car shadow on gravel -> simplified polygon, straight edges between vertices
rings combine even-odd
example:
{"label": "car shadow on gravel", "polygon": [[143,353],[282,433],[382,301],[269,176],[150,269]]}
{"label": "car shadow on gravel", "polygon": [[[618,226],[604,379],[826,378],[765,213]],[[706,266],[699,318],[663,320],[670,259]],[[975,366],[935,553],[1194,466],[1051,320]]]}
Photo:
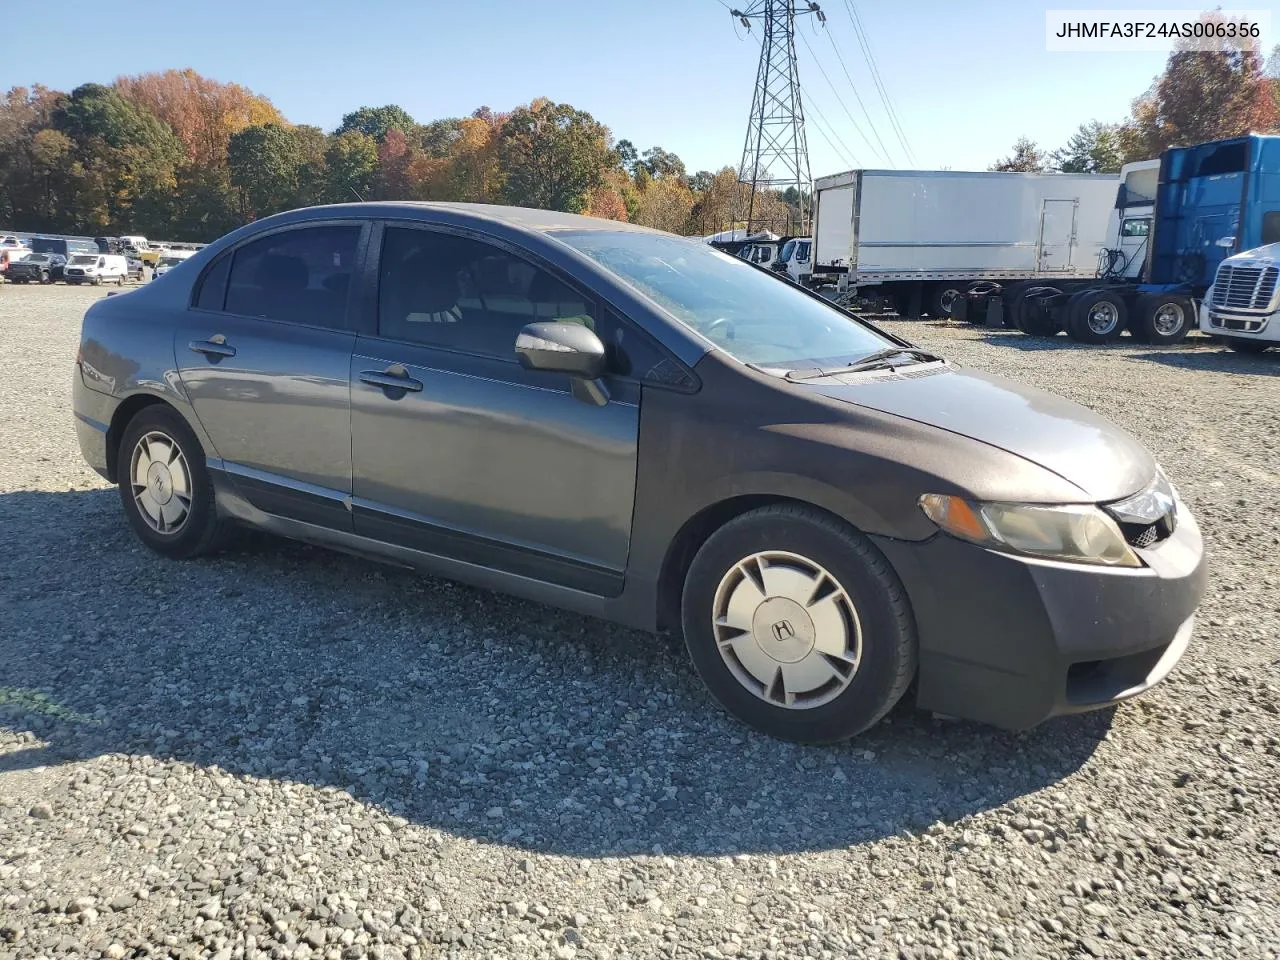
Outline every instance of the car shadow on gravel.
{"label": "car shadow on gravel", "polygon": [[993,808],[1069,776],[1088,760],[1110,727],[1111,712],[1054,720],[1024,735],[932,719],[902,705],[886,721],[851,744],[814,748],[770,740],[727,719],[703,691],[679,642],[273,538],[249,535],[230,553],[195,563],[168,562],[145,551],[128,531],[113,490],[0,493],[0,791],[5,773],[113,754],[147,755],[257,778],[336,787],[413,821],[457,835],[547,853],[600,857],[660,850],[673,855],[796,852],[848,846]]}

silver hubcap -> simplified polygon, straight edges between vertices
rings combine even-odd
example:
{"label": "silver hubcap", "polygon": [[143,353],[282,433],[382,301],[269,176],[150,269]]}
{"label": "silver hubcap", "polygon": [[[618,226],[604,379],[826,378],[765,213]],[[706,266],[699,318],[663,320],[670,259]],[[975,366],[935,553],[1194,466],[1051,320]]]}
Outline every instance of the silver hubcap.
{"label": "silver hubcap", "polygon": [[952,313],[955,302],[961,295],[960,291],[952,289],[948,289],[943,291],[939,299],[943,312],[949,315]]}
{"label": "silver hubcap", "polygon": [[1158,309],[1153,319],[1153,326],[1160,335],[1171,335],[1177,333],[1182,327],[1184,323],[1184,311],[1182,305],[1175,303],[1165,303]]}
{"label": "silver hubcap", "polygon": [[1104,300],[1093,305],[1089,310],[1088,321],[1090,329],[1096,334],[1103,335],[1110,333],[1119,322],[1119,315],[1117,307],[1111,303]]}
{"label": "silver hubcap", "polygon": [[172,535],[182,531],[190,512],[191,496],[190,472],[186,460],[176,441],[161,432],[153,431],[140,438],[133,451],[130,472],[133,496],[141,517],[152,529],[161,534]]}
{"label": "silver hubcap", "polygon": [[857,672],[861,653],[861,627],[855,608],[839,582],[821,566],[795,553],[772,551],[753,554],[733,566],[722,579],[714,597],[713,624],[718,650],[729,670],[745,688],[772,705],[794,709],[809,709],[829,702],[845,690]]}

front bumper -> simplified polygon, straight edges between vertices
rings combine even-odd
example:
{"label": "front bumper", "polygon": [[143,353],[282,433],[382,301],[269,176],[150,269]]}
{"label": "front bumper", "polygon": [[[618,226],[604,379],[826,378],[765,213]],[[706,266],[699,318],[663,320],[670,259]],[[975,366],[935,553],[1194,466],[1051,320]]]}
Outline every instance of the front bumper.
{"label": "front bumper", "polygon": [[1123,569],[1036,560],[998,553],[940,534],[923,543],[879,539],[875,540],[900,575],[913,606],[920,642],[918,700],[920,708],[1011,729],[1026,729],[1056,715],[1104,708],[1144,692],[1169,675],[1187,648],[1207,578],[1202,536],[1191,513],[1179,502],[1178,525],[1173,535],[1155,546],[1137,551],[1148,566],[1141,569]]}

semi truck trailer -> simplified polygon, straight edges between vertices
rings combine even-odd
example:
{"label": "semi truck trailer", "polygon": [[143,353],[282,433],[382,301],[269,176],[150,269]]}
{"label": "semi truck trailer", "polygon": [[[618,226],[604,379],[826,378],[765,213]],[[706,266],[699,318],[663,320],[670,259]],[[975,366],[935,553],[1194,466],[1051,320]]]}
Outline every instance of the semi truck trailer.
{"label": "semi truck trailer", "polygon": [[880,296],[891,301],[901,315],[916,317],[924,310],[936,317],[949,315],[956,300],[978,283],[1006,285],[1026,281],[1090,279],[1096,276],[1119,183],[1118,175],[1048,174],[990,172],[854,170],[815,180],[811,284],[835,283],[840,290]]}

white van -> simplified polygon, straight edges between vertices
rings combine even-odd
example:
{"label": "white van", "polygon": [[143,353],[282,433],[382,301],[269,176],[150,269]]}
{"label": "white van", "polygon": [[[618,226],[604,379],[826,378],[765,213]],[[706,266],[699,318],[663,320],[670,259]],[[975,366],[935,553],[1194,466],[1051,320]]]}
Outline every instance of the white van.
{"label": "white van", "polygon": [[69,259],[64,272],[64,279],[67,284],[76,285],[83,283],[98,285],[111,280],[122,286],[128,277],[128,266],[126,258],[121,255],[76,253]]}

